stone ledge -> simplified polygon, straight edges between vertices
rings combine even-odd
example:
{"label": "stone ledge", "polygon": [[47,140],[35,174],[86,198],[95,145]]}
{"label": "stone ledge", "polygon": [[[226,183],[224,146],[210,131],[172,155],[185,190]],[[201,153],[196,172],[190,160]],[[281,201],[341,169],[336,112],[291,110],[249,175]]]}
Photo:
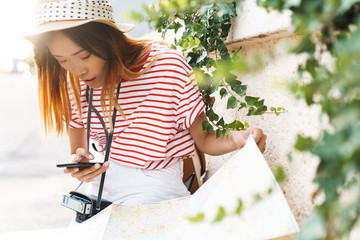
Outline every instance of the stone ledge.
{"label": "stone ledge", "polygon": [[226,45],[227,47],[230,51],[235,49],[241,46],[245,46],[250,45],[277,39],[287,38],[295,36],[294,34],[290,32],[287,28],[283,29],[280,29],[276,31],[272,32],[263,33],[258,35],[251,36],[233,40],[229,41],[226,41]]}
{"label": "stone ledge", "polygon": [[245,0],[238,11],[237,16],[232,19],[232,24],[229,36],[227,41],[237,41],[237,40],[265,34],[275,33],[281,30],[286,29],[290,29],[291,25],[291,11],[287,10],[282,12],[274,11],[268,11],[264,8],[256,4],[256,0]]}

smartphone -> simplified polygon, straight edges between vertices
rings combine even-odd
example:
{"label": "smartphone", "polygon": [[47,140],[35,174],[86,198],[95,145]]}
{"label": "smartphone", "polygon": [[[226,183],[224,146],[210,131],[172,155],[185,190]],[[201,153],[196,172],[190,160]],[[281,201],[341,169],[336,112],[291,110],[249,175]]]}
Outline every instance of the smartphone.
{"label": "smartphone", "polygon": [[60,168],[65,167],[70,168],[75,167],[79,167],[77,168],[82,169],[90,167],[96,164],[97,163],[101,165],[104,163],[102,162],[71,162],[67,163],[62,163],[55,165]]}

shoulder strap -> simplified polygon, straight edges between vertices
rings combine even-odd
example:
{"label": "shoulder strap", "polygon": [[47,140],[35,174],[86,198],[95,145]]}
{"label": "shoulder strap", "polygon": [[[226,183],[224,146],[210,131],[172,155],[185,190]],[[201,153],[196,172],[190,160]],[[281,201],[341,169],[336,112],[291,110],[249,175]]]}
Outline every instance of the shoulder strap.
{"label": "shoulder strap", "polygon": [[[114,107],[112,117],[112,122],[113,126],[110,132],[110,134],[108,131],[104,121],[100,114],[92,104],[93,93],[93,89],[91,88],[90,92],[90,96],[88,96],[88,92],[89,88],[87,85],[86,90],[86,99],[88,103],[87,129],[87,146],[89,151],[90,143],[90,135],[91,115],[92,111],[94,111],[101,123],[105,133],[106,137],[106,143],[105,147],[102,151],[106,151],[105,154],[104,162],[107,162],[109,158],[113,135],[115,127],[116,115],[117,111],[116,107]],[[106,172],[104,172],[101,177],[99,189],[98,196],[96,204],[96,210],[100,210],[102,193],[106,174]],[[118,99],[119,93],[120,92],[121,80],[120,81],[117,88],[116,99]],[[97,152],[96,148],[95,149]]]}

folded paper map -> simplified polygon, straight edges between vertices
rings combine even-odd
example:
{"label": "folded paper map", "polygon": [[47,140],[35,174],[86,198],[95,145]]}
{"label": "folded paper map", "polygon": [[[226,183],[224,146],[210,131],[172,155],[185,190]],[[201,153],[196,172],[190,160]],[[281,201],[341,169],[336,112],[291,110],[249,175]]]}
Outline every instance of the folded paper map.
{"label": "folded paper map", "polygon": [[207,181],[192,196],[159,203],[130,206],[112,205],[85,222],[70,227],[57,237],[61,239],[126,240],[152,240],[215,239],[227,240],[234,239],[256,240],[265,239],[277,239],[289,236],[295,236],[299,229],[294,217],[286,201],[282,192],[264,158],[251,136],[245,147],[239,151],[230,159]]}

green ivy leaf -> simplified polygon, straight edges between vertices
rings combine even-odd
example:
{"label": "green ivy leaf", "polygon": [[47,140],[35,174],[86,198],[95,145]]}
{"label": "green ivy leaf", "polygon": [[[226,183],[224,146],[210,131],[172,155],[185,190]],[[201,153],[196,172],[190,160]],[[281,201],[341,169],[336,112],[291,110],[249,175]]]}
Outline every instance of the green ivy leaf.
{"label": "green ivy leaf", "polygon": [[235,213],[236,215],[240,215],[242,211],[244,206],[242,200],[240,199],[238,199],[238,204],[236,208]]}
{"label": "green ivy leaf", "polygon": [[218,138],[222,136],[222,130],[220,129],[216,129],[216,138]]}
{"label": "green ivy leaf", "polygon": [[267,111],[267,106],[263,106],[256,108],[257,107],[253,107],[252,106],[248,108],[248,111],[247,116],[257,115],[261,115],[265,112]]}
{"label": "green ivy leaf", "polygon": [[305,70],[310,73],[313,78],[316,78],[317,74],[317,69],[316,69],[318,65],[317,60],[313,58],[311,58],[306,61],[306,63]]}
{"label": "green ivy leaf", "polygon": [[225,122],[222,116],[221,119],[215,124],[218,126],[224,126],[225,124]]}
{"label": "green ivy leaf", "polygon": [[205,130],[210,133],[213,131],[213,127],[209,122],[205,121],[203,121],[202,124],[203,130]]}
{"label": "green ivy leaf", "polygon": [[220,90],[220,94],[219,92],[221,99],[225,97],[228,93],[226,89],[225,88],[221,88]]}
{"label": "green ivy leaf", "polygon": [[177,49],[176,45],[172,44],[171,43],[170,47],[175,50]]}
{"label": "green ivy leaf", "polygon": [[278,166],[276,169],[275,174],[275,178],[278,183],[282,183],[285,179],[286,178],[286,174],[282,166]]}
{"label": "green ivy leaf", "polygon": [[244,125],[238,120],[234,120],[234,121],[227,125],[228,128],[238,130],[244,130]]}
{"label": "green ivy leaf", "polygon": [[242,85],[242,82],[237,80],[233,81],[230,82],[231,89],[239,95],[241,96],[245,96],[246,95],[247,87],[246,85]]}
{"label": "green ivy leaf", "polygon": [[226,212],[224,208],[221,206],[220,206],[218,210],[217,216],[215,218],[212,223],[214,223],[222,221],[225,216],[226,216]]}
{"label": "green ivy leaf", "polygon": [[207,30],[205,26],[204,25],[199,23],[195,23],[192,27],[194,31],[195,32],[199,33],[206,34]]}
{"label": "green ivy leaf", "polygon": [[239,101],[233,96],[230,96],[228,99],[227,105],[227,109],[232,109],[236,108],[237,105]]}
{"label": "green ivy leaf", "polygon": [[222,134],[223,132],[223,137],[225,137],[231,132],[229,130],[225,129],[223,129]]}
{"label": "green ivy leaf", "polygon": [[246,108],[247,106],[248,105],[244,102],[240,102],[240,105],[239,110],[243,108]]}
{"label": "green ivy leaf", "polygon": [[259,193],[255,193],[253,196],[254,202],[258,202],[262,200],[263,198]]}
{"label": "green ivy leaf", "polygon": [[256,109],[253,107],[249,107],[248,110],[247,116],[256,115]]}
{"label": "green ivy leaf", "polygon": [[178,22],[174,22],[169,28],[170,29],[174,29],[175,33],[177,33],[179,29],[183,26],[182,24]]}
{"label": "green ivy leaf", "polygon": [[245,96],[245,100],[249,106],[254,106],[256,102],[257,103],[259,99],[259,97],[257,97]]}
{"label": "green ivy leaf", "polygon": [[315,142],[312,138],[308,137],[304,137],[300,135],[298,135],[297,138],[295,145],[295,149],[299,150],[300,151],[304,151],[310,149],[314,146],[315,146]]}
{"label": "green ivy leaf", "polygon": [[191,217],[188,217],[188,220],[192,222],[202,222],[204,220],[205,216],[205,214],[201,212],[196,215]]}
{"label": "green ivy leaf", "polygon": [[220,120],[219,119],[219,116],[212,110],[214,109],[208,109],[210,110],[206,111],[206,115],[209,119],[211,122],[216,121]]}
{"label": "green ivy leaf", "polygon": [[264,100],[259,100],[261,101],[257,101],[254,105],[259,108],[262,108],[260,107],[264,106]]}
{"label": "green ivy leaf", "polygon": [[258,108],[255,115],[260,115],[264,114],[267,110],[267,106],[263,106],[265,105],[258,107]]}

